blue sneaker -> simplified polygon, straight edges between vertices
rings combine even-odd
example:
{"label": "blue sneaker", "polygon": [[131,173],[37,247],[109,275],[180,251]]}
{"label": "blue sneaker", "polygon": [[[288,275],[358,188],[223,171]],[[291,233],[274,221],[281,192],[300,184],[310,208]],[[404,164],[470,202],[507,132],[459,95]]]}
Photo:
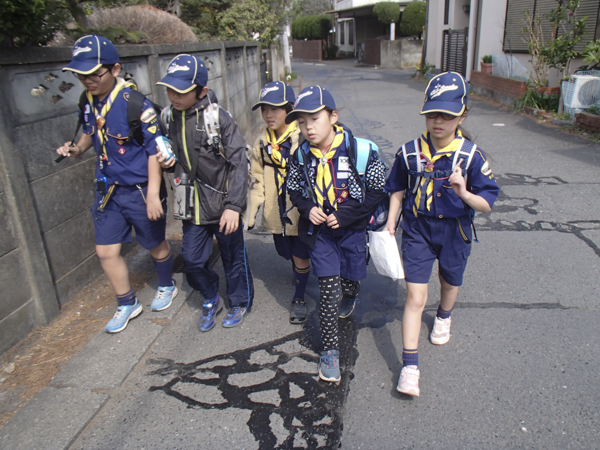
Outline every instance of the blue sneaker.
{"label": "blue sneaker", "polygon": [[341,378],[340,370],[339,365],[339,350],[329,350],[321,353],[319,364],[319,376],[322,380],[330,382],[339,382]]}
{"label": "blue sneaker", "polygon": [[158,312],[166,309],[172,304],[172,300],[177,296],[178,292],[175,282],[173,279],[173,286],[159,286],[155,297],[151,305],[151,311]]}
{"label": "blue sneaker", "polygon": [[249,308],[241,306],[234,306],[236,307],[229,308],[228,312],[223,321],[223,327],[228,328],[239,326],[243,321],[245,315],[250,311]]}
{"label": "blue sneaker", "polygon": [[142,307],[136,298],[135,305],[120,305],[112,319],[109,321],[105,327],[105,331],[109,333],[117,333],[123,330],[127,327],[129,321],[137,316],[142,313]]}
{"label": "blue sneaker", "polygon": [[205,299],[204,304],[203,302],[202,316],[199,323],[199,327],[201,331],[206,332],[211,330],[215,325],[215,316],[222,310],[222,306],[218,294],[214,302],[209,302]]}
{"label": "blue sneaker", "polygon": [[353,312],[358,302],[358,297],[351,298],[344,296],[343,297],[339,305],[339,309],[338,318],[348,318]]}

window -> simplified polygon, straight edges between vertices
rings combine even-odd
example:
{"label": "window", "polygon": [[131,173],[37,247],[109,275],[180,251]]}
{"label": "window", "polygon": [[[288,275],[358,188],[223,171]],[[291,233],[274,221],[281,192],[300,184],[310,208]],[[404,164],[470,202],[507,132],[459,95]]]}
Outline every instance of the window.
{"label": "window", "polygon": [[444,25],[448,25],[449,23],[449,14],[450,4],[450,0],[445,0],[444,13]]}
{"label": "window", "polygon": [[345,26],[346,22],[340,22],[340,46],[345,45]]}
{"label": "window", "polygon": [[348,22],[348,45],[352,46],[354,43],[354,20],[352,20]]}
{"label": "window", "polygon": [[[528,45],[524,42],[521,30],[523,26],[524,12],[529,11],[535,17],[541,17],[543,27],[549,34],[550,30],[550,25],[548,21],[545,17],[551,10],[556,8],[557,4],[556,0],[508,0],[505,24],[505,32],[503,46],[503,52],[528,53]],[[586,17],[586,35],[583,40],[576,47],[576,51],[582,51],[587,43],[600,38],[598,31],[598,17],[600,6],[599,0],[581,0],[579,8],[577,12],[577,16],[582,17]]]}

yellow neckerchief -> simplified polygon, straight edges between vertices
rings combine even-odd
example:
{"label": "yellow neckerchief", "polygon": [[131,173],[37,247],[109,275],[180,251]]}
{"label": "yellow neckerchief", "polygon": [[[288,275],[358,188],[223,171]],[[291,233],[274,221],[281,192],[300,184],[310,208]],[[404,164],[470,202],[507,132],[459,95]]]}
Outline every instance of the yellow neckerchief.
{"label": "yellow neckerchief", "polygon": [[295,121],[290,124],[285,132],[277,139],[275,132],[268,127],[265,129],[265,138],[271,149],[271,159],[276,166],[277,173],[276,182],[277,180],[278,195],[282,194],[287,171],[287,165],[279,150],[280,145],[288,139],[296,130],[296,123]]}
{"label": "yellow neckerchief", "polygon": [[136,88],[133,83],[126,83],[124,79],[120,78],[117,78],[114,87],[107,97],[106,102],[100,111],[95,107],[92,94],[86,90],[86,97],[91,107],[96,119],[97,133],[98,138],[103,155],[106,161],[108,157],[106,149],[107,136],[106,138],[106,130],[104,126],[106,122],[106,117],[118,95],[121,90],[126,87]]}
{"label": "yellow neckerchief", "polygon": [[332,125],[336,133],[332,143],[325,154],[317,147],[311,144],[310,151],[318,160],[317,169],[317,173],[315,185],[315,191],[319,208],[324,211],[324,198],[326,195],[330,205],[337,210],[337,205],[335,196],[331,166],[332,166],[331,159],[344,141],[344,133],[343,128],[337,125]]}
{"label": "yellow neckerchief", "polygon": [[[461,131],[458,130],[455,138],[449,145],[442,149],[437,150],[434,156],[432,157],[429,145],[429,140],[428,131],[424,132],[420,139],[421,154],[426,158],[427,162],[422,172],[433,172],[435,162],[444,157],[452,158],[456,150],[461,147],[463,140]],[[417,191],[413,208],[413,212],[416,217],[418,212],[424,212],[424,208],[426,204],[427,211],[431,211],[431,205],[433,198],[434,182],[433,178],[421,177],[419,189]],[[423,203],[423,199],[426,199],[424,206]],[[422,194],[425,190],[425,196]]]}

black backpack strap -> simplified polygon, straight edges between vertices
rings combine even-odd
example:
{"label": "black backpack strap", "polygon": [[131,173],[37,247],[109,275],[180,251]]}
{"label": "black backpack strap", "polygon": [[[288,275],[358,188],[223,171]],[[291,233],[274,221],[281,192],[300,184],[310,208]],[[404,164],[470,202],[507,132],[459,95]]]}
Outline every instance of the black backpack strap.
{"label": "black backpack strap", "polygon": [[143,133],[141,123],[141,117],[144,100],[146,99],[145,95],[134,89],[130,89],[129,98],[127,108],[127,120],[131,136],[139,145],[143,145]]}

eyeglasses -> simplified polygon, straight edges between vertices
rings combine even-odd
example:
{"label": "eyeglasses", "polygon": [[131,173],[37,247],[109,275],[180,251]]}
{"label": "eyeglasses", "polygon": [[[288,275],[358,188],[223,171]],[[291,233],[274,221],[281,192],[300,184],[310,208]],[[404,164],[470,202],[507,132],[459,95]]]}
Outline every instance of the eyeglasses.
{"label": "eyeglasses", "polygon": [[441,116],[442,120],[449,121],[457,118],[461,116],[459,116],[453,115],[448,113],[438,112],[429,112],[424,114],[427,118],[431,119],[435,119]]}
{"label": "eyeglasses", "polygon": [[80,74],[73,72],[74,76],[83,82],[84,80],[88,79],[92,82],[97,82],[101,81],[102,77],[111,71],[107,69],[104,73],[100,74],[94,74],[86,75]]}

